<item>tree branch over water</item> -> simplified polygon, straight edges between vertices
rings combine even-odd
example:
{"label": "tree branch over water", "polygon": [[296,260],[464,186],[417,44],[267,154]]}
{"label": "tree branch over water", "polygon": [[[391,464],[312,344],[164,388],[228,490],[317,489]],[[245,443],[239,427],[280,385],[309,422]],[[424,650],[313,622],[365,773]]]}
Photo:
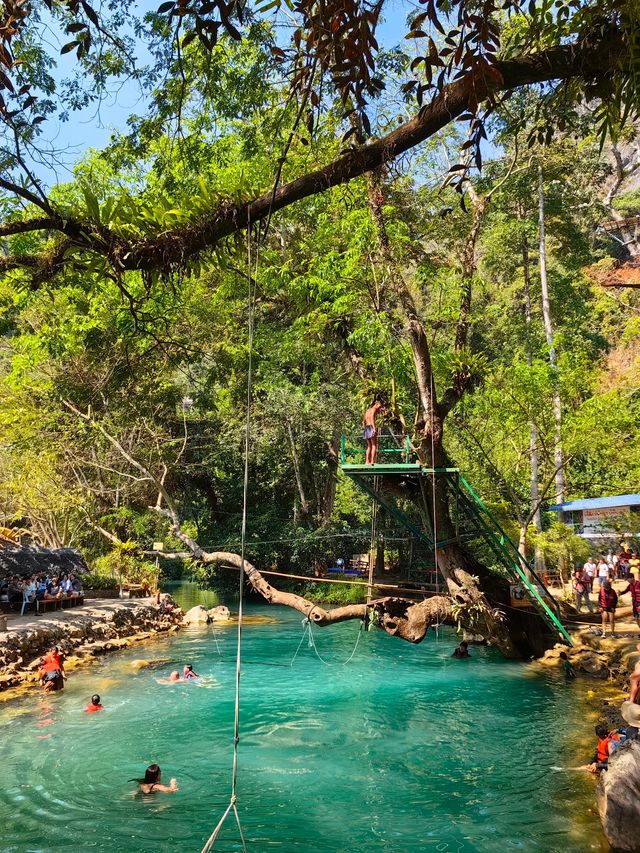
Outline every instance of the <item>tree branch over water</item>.
{"label": "tree branch over water", "polygon": [[[580,78],[588,82],[605,78],[609,71],[620,66],[623,45],[615,31],[605,29],[598,40],[584,40],[556,46],[483,67],[447,84],[415,117],[380,139],[349,151],[331,163],[241,204],[226,202],[190,223],[158,236],[135,240],[128,240],[96,221],[75,221],[56,212],[49,201],[36,200],[39,207],[53,213],[47,217],[36,217],[0,225],[0,235],[39,231],[64,234],[68,241],[64,254],[43,270],[52,275],[69,261],[69,250],[102,255],[117,273],[136,270],[167,272],[185,267],[202,253],[216,246],[219,241],[299,201],[345,183],[393,160],[426,140],[480,102],[498,92],[507,92],[531,84]],[[33,256],[18,256],[2,258],[3,269],[40,266]]]}

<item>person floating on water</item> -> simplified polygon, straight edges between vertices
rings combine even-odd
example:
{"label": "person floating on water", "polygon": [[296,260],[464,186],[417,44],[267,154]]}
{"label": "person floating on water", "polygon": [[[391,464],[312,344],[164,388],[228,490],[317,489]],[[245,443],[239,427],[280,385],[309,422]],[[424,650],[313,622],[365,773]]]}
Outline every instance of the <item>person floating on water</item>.
{"label": "person floating on water", "polygon": [[93,694],[91,698],[90,703],[86,706],[85,711],[89,713],[93,713],[104,709],[101,703],[100,696],[97,694]]}
{"label": "person floating on water", "polygon": [[201,678],[198,674],[194,672],[192,665],[185,665],[183,671],[183,677],[185,681],[190,679]]}
{"label": "person floating on water", "polygon": [[566,652],[562,651],[559,655],[559,657],[562,662],[562,666],[566,681],[567,680],[572,680],[576,678],[576,673],[575,669],[572,664],[569,660]]}
{"label": "person floating on water", "polygon": [[161,783],[161,769],[158,764],[153,763],[146,768],[144,779],[137,778],[128,780],[137,782],[142,793],[146,795],[157,792],[172,793],[178,791],[177,779],[171,778],[169,787]]}
{"label": "person floating on water", "polygon": [[365,458],[365,464],[375,464],[377,459],[378,439],[378,434],[375,421],[377,415],[383,410],[384,406],[380,395],[376,394],[373,404],[366,410],[363,420],[363,427],[364,429],[363,436],[367,444]]}
{"label": "person floating on water", "polygon": [[468,649],[468,645],[467,641],[462,641],[457,648],[453,652],[452,656],[456,658],[469,658],[470,656]]}

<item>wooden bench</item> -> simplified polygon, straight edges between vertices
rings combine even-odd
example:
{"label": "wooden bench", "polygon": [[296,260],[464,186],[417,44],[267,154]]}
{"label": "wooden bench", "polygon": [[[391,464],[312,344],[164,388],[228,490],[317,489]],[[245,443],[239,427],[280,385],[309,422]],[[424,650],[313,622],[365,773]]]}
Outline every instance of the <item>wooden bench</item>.
{"label": "wooden bench", "polygon": [[61,599],[38,599],[36,602],[36,611],[38,614],[42,612],[46,612],[48,610],[54,610],[61,609]]}

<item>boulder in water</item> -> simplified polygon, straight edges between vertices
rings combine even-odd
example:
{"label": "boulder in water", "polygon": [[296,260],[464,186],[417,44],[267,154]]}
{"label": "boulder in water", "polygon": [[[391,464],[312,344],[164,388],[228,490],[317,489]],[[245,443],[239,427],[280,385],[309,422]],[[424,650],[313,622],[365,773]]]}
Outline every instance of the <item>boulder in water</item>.
{"label": "boulder in water", "polygon": [[226,621],[230,620],[231,616],[229,609],[225,606],[219,606],[212,608],[207,611],[209,616],[212,620],[217,622],[222,621]]}
{"label": "boulder in water", "polygon": [[192,625],[207,624],[211,622],[212,618],[206,608],[201,605],[197,605],[186,612],[183,617],[183,625]]}
{"label": "boulder in water", "polygon": [[622,853],[640,853],[640,740],[632,740],[622,744],[610,758],[608,770],[601,773],[600,779],[596,792],[597,803],[604,832],[613,850]]}

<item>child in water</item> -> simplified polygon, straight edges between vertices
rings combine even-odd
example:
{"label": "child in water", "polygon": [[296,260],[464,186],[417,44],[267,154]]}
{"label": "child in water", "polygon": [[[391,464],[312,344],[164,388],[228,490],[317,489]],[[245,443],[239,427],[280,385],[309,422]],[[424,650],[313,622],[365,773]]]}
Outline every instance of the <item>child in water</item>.
{"label": "child in water", "polygon": [[562,651],[559,656],[562,663],[562,666],[566,681],[576,679],[576,674],[575,669],[572,664],[569,660],[566,652]]}
{"label": "child in water", "polygon": [[93,713],[104,709],[101,703],[100,696],[97,694],[93,694],[90,703],[86,706],[85,711],[89,713]]}
{"label": "child in water", "polygon": [[192,665],[185,665],[183,671],[183,677],[185,681],[190,679],[201,678],[198,674],[194,672]]}

